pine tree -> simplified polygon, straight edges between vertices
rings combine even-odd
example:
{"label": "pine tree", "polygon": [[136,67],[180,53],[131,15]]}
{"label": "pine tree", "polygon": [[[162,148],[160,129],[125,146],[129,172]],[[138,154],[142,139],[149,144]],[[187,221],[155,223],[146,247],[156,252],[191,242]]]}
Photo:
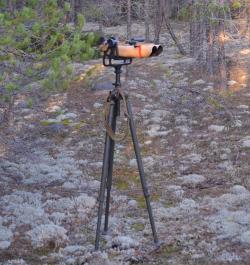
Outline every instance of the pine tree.
{"label": "pine tree", "polygon": [[[81,14],[77,14],[76,25],[67,22],[66,15],[72,8],[67,1],[61,9],[56,0],[48,0],[43,2],[36,0],[28,0],[26,1],[18,1],[18,10],[14,6],[14,1],[0,1],[0,30],[1,34],[0,45],[0,64],[3,68],[4,72],[0,80],[0,87],[3,92],[1,98],[8,98],[20,85],[20,75],[25,79],[30,80],[41,80],[46,89],[66,89],[72,77],[72,61],[81,62],[95,57],[97,53],[94,46],[98,38],[95,34],[91,33],[83,36],[82,31],[84,23],[84,18]],[[16,77],[13,72],[20,74]]]}

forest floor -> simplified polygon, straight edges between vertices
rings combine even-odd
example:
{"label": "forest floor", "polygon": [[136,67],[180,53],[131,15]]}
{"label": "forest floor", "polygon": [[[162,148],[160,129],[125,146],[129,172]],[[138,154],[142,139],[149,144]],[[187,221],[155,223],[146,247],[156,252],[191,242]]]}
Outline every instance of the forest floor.
{"label": "forest floor", "polygon": [[[243,38],[231,40],[227,45],[227,54],[231,61],[228,90],[222,91],[194,71],[195,59],[180,55],[171,42],[167,33],[163,33],[164,53],[159,57],[135,61],[129,68],[125,79],[125,70],[122,79],[123,89],[129,91],[136,122],[157,230],[162,245],[159,249],[155,249],[140,183],[130,137],[116,144],[110,224],[110,232],[101,239],[102,252],[93,252],[95,236],[97,209],[97,200],[100,183],[105,132],[103,125],[104,103],[109,83],[114,77],[112,70],[102,67],[101,60],[91,61],[86,65],[74,64],[78,78],[69,90],[45,95],[35,83],[32,90],[24,88],[15,99],[13,112],[8,126],[2,126],[0,134],[0,265],[51,264],[69,265],[86,264],[92,265],[125,264],[172,265],[197,264],[250,264],[250,93],[249,89],[250,57],[249,43]],[[109,28],[109,32],[123,32],[120,28]],[[32,104],[27,102],[29,98],[33,98]],[[182,28],[182,37],[186,30]]]}

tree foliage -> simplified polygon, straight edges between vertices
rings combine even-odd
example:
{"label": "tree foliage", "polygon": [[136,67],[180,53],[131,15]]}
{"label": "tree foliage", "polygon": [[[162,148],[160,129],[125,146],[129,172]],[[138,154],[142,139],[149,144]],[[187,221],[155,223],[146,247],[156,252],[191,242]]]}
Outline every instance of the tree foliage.
{"label": "tree foliage", "polygon": [[[9,1],[0,1],[0,6],[2,11],[0,14],[0,30],[1,34],[0,45],[0,67],[4,70],[0,82],[1,94],[8,98],[21,84],[21,80],[41,80],[45,89],[52,89],[56,88],[63,89],[67,88],[72,75],[72,62],[81,62],[95,57],[97,53],[94,46],[98,38],[94,33],[83,34],[82,30],[84,23],[84,16],[78,13],[77,20],[77,24],[69,23],[68,18],[68,13],[71,7],[69,3],[65,2],[63,9],[59,7],[56,0],[50,0],[42,2],[37,0],[29,0],[21,9],[9,10]],[[13,75],[14,72],[18,74]]]}

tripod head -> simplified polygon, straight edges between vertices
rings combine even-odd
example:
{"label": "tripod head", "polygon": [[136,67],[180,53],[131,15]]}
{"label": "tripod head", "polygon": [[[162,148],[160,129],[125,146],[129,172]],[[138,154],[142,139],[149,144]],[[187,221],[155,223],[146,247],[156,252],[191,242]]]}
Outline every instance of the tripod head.
{"label": "tripod head", "polygon": [[163,49],[162,45],[158,45],[151,43],[144,43],[144,38],[134,38],[121,44],[119,43],[118,39],[112,37],[107,40],[102,37],[99,42],[99,48],[103,53],[103,65],[107,67],[114,67],[116,75],[116,82],[114,83],[115,87],[120,86],[120,80],[121,66],[128,65],[132,63],[133,58],[145,58],[150,57],[157,56],[162,53]]}

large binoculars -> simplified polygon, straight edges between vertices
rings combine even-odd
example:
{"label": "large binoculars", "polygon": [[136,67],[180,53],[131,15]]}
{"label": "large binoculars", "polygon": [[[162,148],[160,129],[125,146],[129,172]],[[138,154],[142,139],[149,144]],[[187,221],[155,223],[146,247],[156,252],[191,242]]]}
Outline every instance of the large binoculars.
{"label": "large binoculars", "polygon": [[163,49],[164,48],[160,45],[155,44],[151,43],[145,43],[144,40],[139,38],[135,39],[135,38],[123,43],[121,43],[116,39],[112,37],[113,38],[111,38],[107,40],[103,38],[100,39],[100,47],[99,45],[100,50],[108,55],[121,58],[145,58],[150,57],[157,56],[162,53]]}

